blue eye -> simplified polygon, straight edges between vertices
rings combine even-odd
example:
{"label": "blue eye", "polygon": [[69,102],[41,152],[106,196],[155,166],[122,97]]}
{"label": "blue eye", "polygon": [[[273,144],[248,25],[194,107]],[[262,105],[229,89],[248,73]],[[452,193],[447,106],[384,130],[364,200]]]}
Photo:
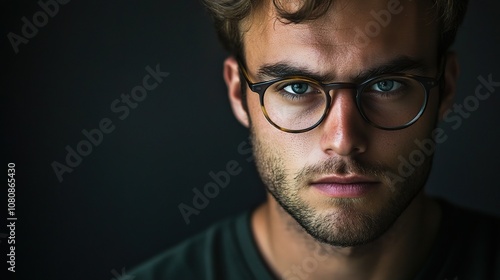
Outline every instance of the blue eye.
{"label": "blue eye", "polygon": [[309,84],[305,83],[294,83],[286,86],[282,89],[289,93],[296,94],[303,94],[309,92],[310,92],[310,88]]}
{"label": "blue eye", "polygon": [[402,84],[394,80],[382,80],[375,82],[371,87],[372,90],[384,92],[393,91],[398,90],[402,85]]}

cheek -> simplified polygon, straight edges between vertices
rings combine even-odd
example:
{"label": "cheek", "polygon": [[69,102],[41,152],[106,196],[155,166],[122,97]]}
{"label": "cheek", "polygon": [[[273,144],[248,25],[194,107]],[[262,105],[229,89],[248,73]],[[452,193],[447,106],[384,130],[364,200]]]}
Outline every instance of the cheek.
{"label": "cheek", "polygon": [[[418,121],[411,126],[405,129],[394,131],[383,131],[379,138],[379,141],[376,140],[371,143],[372,149],[378,151],[378,159],[393,168],[397,168],[402,161],[402,159],[407,160],[413,155],[417,154],[424,154],[425,158],[431,157],[435,147],[434,141],[432,138],[432,131],[435,129],[437,121],[437,110],[438,104],[437,99],[435,100],[431,99],[424,113]],[[422,148],[422,143],[426,143],[426,147]]]}
{"label": "cheek", "polygon": [[312,133],[302,133],[298,134],[283,132],[273,126],[268,122],[263,113],[260,104],[259,95],[250,91],[247,97],[247,101],[250,119],[251,121],[251,129],[254,136],[265,150],[266,156],[271,156],[279,157],[283,162],[287,169],[294,170],[298,168],[303,167],[306,163],[315,145],[319,147],[319,140],[315,140],[309,135]]}

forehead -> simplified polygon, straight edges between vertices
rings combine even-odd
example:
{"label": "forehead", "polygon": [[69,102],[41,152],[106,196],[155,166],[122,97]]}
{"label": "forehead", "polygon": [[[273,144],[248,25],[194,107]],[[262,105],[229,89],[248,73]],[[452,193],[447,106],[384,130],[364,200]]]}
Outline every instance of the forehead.
{"label": "forehead", "polygon": [[298,24],[288,23],[278,17],[272,1],[268,1],[253,13],[243,25],[243,42],[246,61],[249,69],[255,69],[263,65],[285,62],[291,64],[313,70],[319,73],[330,73],[336,77],[347,77],[370,67],[400,56],[407,56],[428,62],[430,67],[434,67],[433,63],[437,62],[438,26],[430,1],[394,0],[377,0],[373,1],[351,0],[334,1],[325,15],[315,20],[307,20]]}

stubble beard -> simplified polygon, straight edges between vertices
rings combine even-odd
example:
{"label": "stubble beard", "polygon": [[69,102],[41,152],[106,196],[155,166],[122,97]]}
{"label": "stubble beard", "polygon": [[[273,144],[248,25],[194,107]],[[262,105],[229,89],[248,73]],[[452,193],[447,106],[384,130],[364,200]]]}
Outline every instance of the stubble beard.
{"label": "stubble beard", "polygon": [[[273,150],[262,141],[257,138],[252,129],[251,134],[252,145],[257,169],[268,191],[285,211],[297,222],[300,227],[317,241],[334,246],[345,247],[351,247],[366,244],[377,239],[389,229],[422,189],[428,177],[432,163],[432,156],[426,158],[424,163],[402,182],[394,183],[388,175],[389,173],[398,174],[398,170],[377,164],[367,164],[354,159],[350,160],[335,158],[313,165],[304,167],[293,173],[288,172],[281,152]],[[300,191],[308,188],[307,181],[314,175],[336,174],[340,175],[353,173],[379,178],[390,191],[390,197],[387,201],[375,203],[375,209],[361,211],[361,204],[371,202],[356,198],[332,198],[327,201],[332,206],[331,210],[320,211],[305,200]]]}

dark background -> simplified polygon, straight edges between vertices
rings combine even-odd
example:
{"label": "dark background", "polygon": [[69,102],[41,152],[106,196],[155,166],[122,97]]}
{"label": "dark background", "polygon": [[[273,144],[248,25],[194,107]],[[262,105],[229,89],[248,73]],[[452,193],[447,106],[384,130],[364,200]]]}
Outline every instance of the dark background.
{"label": "dark background", "polygon": [[[2,173],[7,174],[7,162],[16,162],[16,266],[18,279],[112,279],[153,255],[194,234],[217,220],[253,206],[263,199],[264,192],[252,163],[238,151],[238,145],[247,140],[247,131],[232,117],[221,74],[224,52],[218,43],[211,22],[198,1],[72,1],[60,6],[57,14],[15,53],[7,38],[9,31],[21,35],[22,16],[32,21],[33,14],[42,8],[34,1],[9,1],[2,2],[2,85],[1,89],[2,131]],[[499,148],[500,87],[490,98],[481,102],[479,107],[457,130],[443,124],[449,140],[438,146],[433,171],[427,187],[429,192],[465,206],[500,215]],[[492,74],[493,80],[500,81],[499,55],[500,24],[498,1],[472,1],[455,47],[462,63],[457,104],[473,93],[479,82],[476,77]],[[243,170],[198,214],[192,215],[188,226],[177,209],[180,202],[192,206],[193,188],[201,189],[212,180],[208,173],[224,170],[231,159],[237,161]],[[65,164],[66,146],[76,147],[85,137],[81,131],[95,129],[103,118],[111,119],[116,128],[112,133],[105,134],[101,143],[59,182],[50,164],[55,161]],[[109,105],[123,93],[129,94],[133,87],[141,84],[148,65],[154,68],[157,64],[170,75],[121,121]],[[7,192],[5,186],[2,195],[1,233],[8,233],[5,224]],[[2,271],[6,271],[7,241],[1,238]]]}

